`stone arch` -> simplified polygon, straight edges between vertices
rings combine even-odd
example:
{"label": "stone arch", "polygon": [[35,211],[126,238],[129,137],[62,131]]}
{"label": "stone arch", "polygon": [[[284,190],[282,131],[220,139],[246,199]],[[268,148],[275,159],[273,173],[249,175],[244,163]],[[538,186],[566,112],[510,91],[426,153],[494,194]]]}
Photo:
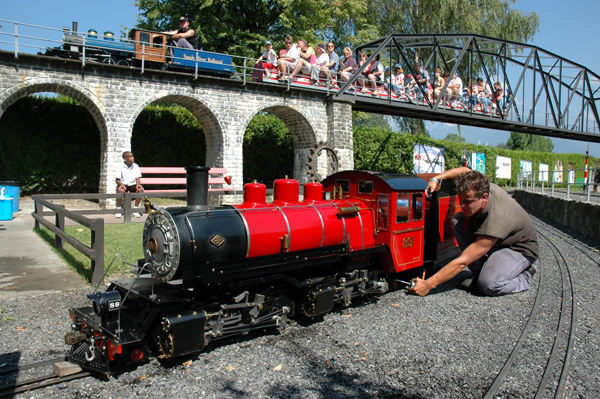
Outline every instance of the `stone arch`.
{"label": "stone arch", "polygon": [[106,187],[103,187],[106,181],[106,173],[108,160],[106,156],[108,145],[108,127],[111,121],[108,113],[101,101],[91,91],[84,87],[77,85],[72,82],[58,79],[38,79],[32,78],[10,88],[0,95],[0,118],[8,107],[20,99],[32,94],[43,92],[50,92],[65,95],[81,103],[91,114],[98,128],[100,135],[100,186],[100,192],[106,192]]}
{"label": "stone arch", "polygon": [[216,167],[223,167],[224,163],[223,154],[225,129],[216,109],[208,102],[196,96],[164,92],[160,92],[148,97],[134,111],[129,122],[129,138],[131,141],[131,136],[135,122],[144,108],[153,103],[173,103],[182,106],[192,113],[198,120],[202,126],[204,132],[206,143],[206,162],[207,166]]}
{"label": "stone arch", "polygon": [[307,161],[307,156],[310,150],[318,140],[319,137],[325,137],[325,132],[318,132],[316,128],[317,124],[312,116],[305,111],[302,106],[296,105],[292,105],[283,101],[274,101],[257,107],[250,112],[242,125],[242,138],[248,125],[254,116],[261,111],[270,113],[282,120],[290,132],[294,146],[294,178],[302,183],[306,182],[308,178],[306,173],[307,169],[305,165]]}

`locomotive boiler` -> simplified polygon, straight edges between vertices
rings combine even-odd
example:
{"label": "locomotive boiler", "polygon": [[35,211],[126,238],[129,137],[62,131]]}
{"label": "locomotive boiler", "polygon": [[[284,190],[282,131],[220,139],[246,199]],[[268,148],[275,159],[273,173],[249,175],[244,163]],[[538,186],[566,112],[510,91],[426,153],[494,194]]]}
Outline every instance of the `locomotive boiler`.
{"label": "locomotive boiler", "polygon": [[158,208],[148,215],[144,228],[143,242],[145,258],[140,261],[136,277],[113,281],[107,291],[89,295],[93,306],[71,309],[72,330],[64,338],[71,345],[70,360],[88,369],[106,373],[146,360],[153,353],[167,359],[202,350],[211,341],[270,327],[285,328],[288,317],[315,316],[329,312],[336,304],[348,306],[357,298],[386,293],[397,277],[407,278],[450,257],[456,248],[454,237],[448,234],[447,223],[456,210],[456,198],[451,187],[444,187],[428,200],[425,196],[426,180],[416,175],[377,175],[365,172],[349,171],[336,173],[320,183],[305,183],[302,199],[298,181],[286,178],[274,181],[272,202],[267,201],[265,185],[256,182],[245,184],[243,203],[216,207],[208,205],[208,167],[187,167],[187,207]]}

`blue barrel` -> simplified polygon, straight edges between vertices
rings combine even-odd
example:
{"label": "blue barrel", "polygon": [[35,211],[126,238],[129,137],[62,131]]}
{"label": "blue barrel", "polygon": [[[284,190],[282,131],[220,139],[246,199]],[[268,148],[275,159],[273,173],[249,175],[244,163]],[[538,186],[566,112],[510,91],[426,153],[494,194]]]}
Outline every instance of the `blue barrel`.
{"label": "blue barrel", "polygon": [[13,212],[15,213],[19,212],[20,188],[20,182],[14,181],[0,181],[0,191],[3,186],[6,190],[4,196],[13,198]]}
{"label": "blue barrel", "polygon": [[0,196],[0,221],[3,221],[12,220],[13,214],[13,198],[11,197],[4,197]]}

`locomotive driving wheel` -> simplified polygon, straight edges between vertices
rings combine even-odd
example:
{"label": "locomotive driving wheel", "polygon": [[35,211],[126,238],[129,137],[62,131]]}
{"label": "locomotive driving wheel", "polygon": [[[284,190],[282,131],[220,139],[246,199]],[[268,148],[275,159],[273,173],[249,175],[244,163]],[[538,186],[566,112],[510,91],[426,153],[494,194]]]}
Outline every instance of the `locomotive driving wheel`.
{"label": "locomotive driving wheel", "polygon": [[[337,151],[328,146],[328,142],[320,142],[314,145],[314,148],[310,149],[310,155],[307,156],[308,160],[307,167],[308,165],[308,172],[309,178],[313,179],[321,183],[326,177],[339,171],[339,164]],[[324,165],[319,160],[322,156],[326,156],[326,169],[322,168],[319,170],[317,169],[319,164]],[[325,174],[321,174],[324,170]]]}

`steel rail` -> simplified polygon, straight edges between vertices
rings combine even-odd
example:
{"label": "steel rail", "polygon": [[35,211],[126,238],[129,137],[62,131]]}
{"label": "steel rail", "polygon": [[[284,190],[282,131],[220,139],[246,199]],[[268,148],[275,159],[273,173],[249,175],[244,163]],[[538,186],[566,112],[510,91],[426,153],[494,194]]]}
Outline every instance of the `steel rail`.
{"label": "steel rail", "polygon": [[[537,233],[550,244],[550,249],[554,257],[561,276],[562,284],[560,307],[560,314],[554,338],[551,352],[544,368],[544,372],[538,386],[535,398],[540,399],[545,395],[549,380],[553,373],[558,357],[559,352],[566,333],[565,329],[568,307],[565,303],[565,298],[571,297],[571,321],[568,332],[569,336],[567,349],[564,355],[563,364],[554,394],[555,398],[563,399],[566,382],[569,374],[574,343],[577,319],[576,314],[576,299],[575,290],[570,268],[563,255],[553,242],[544,234],[540,230],[541,224],[535,224]],[[539,303],[544,288],[548,282],[544,278],[544,267],[540,264],[540,284],[535,302],[526,325],[518,341],[502,369],[497,376],[484,398],[489,399],[495,396],[519,354],[523,343],[529,336],[530,330],[536,316]],[[569,287],[571,295],[569,295]]]}
{"label": "steel rail", "polygon": [[[575,342],[577,321],[577,304],[576,297],[577,295],[570,268],[564,257],[556,245],[545,235],[536,228],[537,232],[553,247],[556,252],[563,260],[570,284],[571,296],[571,324],[570,326],[568,343],[566,351],[560,378],[556,389],[555,398],[562,399],[564,395],[565,388],[571,366],[573,350]],[[535,398],[541,398],[539,391]],[[563,286],[563,293],[564,291],[564,284]],[[546,372],[550,372],[547,369]]]}
{"label": "steel rail", "polygon": [[0,397],[12,396],[18,393],[26,392],[69,381],[86,377],[91,375],[91,373],[83,371],[78,373],[67,376],[61,377],[54,375],[49,375],[33,379],[18,383],[7,385],[0,387]]}
{"label": "steel rail", "polygon": [[0,372],[0,376],[6,375],[11,373],[33,368],[38,367],[40,367],[55,363],[56,362],[62,361],[66,361],[68,357],[65,356],[54,359],[48,360],[41,362],[33,363],[24,365],[20,365],[9,369],[1,370]]}
{"label": "steel rail", "polygon": [[524,341],[528,338],[531,327],[536,317],[540,302],[541,302],[542,285],[541,283],[544,276],[544,270],[540,265],[540,287],[539,285],[535,301],[529,316],[525,327],[523,330],[519,339],[515,345],[509,357],[500,371],[484,397],[484,399],[490,399],[494,397],[498,389],[503,382],[510,369],[514,363],[516,358],[519,353]]}

